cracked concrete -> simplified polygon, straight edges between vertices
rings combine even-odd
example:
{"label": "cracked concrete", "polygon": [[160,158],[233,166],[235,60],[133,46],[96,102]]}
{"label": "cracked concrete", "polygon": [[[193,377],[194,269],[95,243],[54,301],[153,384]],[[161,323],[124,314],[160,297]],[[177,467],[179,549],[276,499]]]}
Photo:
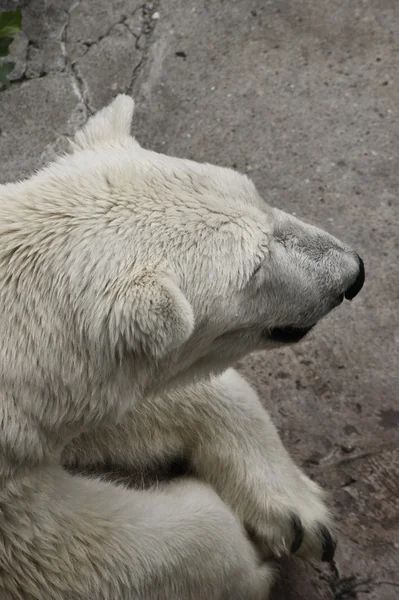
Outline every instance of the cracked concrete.
{"label": "cracked concrete", "polygon": [[[287,447],[309,474],[331,491],[331,502],[339,524],[339,545],[334,565],[305,565],[292,559],[283,566],[283,577],[274,594],[274,600],[391,600],[398,598],[399,574],[399,347],[399,119],[397,99],[399,95],[399,6],[396,0],[170,0],[144,3],[134,0],[21,0],[24,32],[12,43],[12,58],[17,62],[9,89],[0,90],[0,181],[20,179],[67,148],[67,140],[91,113],[121,90],[133,95],[137,102],[134,130],[141,143],[161,152],[227,165],[249,173],[267,201],[325,227],[357,248],[365,259],[368,277],[363,293],[350,305],[342,306],[297,347],[252,357],[239,366],[257,388],[281,431]],[[18,4],[10,0],[0,0],[2,11]]]}

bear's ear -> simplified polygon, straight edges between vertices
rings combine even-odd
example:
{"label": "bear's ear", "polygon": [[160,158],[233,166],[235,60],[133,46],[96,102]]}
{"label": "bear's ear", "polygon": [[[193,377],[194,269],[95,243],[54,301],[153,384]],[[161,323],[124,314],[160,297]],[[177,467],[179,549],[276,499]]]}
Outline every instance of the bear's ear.
{"label": "bear's ear", "polygon": [[130,136],[130,131],[134,109],[134,102],[132,98],[124,94],[120,94],[107,106],[102,109],[89,119],[87,123],[81,130],[76,133],[72,146],[74,150],[92,149],[125,139]]}
{"label": "bear's ear", "polygon": [[118,282],[113,286],[109,298],[111,302],[107,320],[108,334],[111,346],[111,352],[120,357],[129,352],[150,356],[157,360],[182,346],[192,334],[194,327],[194,316],[192,307],[174,279],[171,275],[157,271],[145,271],[131,280],[118,278]]}

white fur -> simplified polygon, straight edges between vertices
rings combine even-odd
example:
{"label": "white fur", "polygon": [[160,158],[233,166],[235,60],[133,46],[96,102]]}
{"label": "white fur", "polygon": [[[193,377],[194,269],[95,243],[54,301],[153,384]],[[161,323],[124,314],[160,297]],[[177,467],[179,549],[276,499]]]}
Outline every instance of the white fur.
{"label": "white fur", "polygon": [[[253,390],[229,367],[239,358],[255,350],[274,348],[273,329],[312,326],[333,308],[336,298],[355,281],[359,267],[356,254],[331,236],[263,203],[249,179],[231,170],[160,155],[143,149],[129,134],[134,102],[126,96],[118,96],[112,104],[95,115],[75,138],[72,152],[25,181],[0,187],[0,395],[0,596],[2,600],[155,600],[267,598],[274,578],[272,565],[264,559],[289,552],[293,539],[292,517],[301,520],[305,537],[298,553],[305,557],[321,557],[321,526],[332,526],[320,489],[293,464]],[[106,462],[131,468],[149,466],[176,456],[186,456],[198,477],[141,492],[65,472],[60,463],[88,466]],[[242,527],[251,529],[263,561]]]}

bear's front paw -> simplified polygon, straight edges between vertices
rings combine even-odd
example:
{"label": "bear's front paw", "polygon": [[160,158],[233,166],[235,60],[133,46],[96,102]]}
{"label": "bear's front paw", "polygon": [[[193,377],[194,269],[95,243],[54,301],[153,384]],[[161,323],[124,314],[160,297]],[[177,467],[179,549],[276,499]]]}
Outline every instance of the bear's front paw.
{"label": "bear's front paw", "polygon": [[252,514],[251,520],[246,523],[249,534],[259,549],[263,558],[278,557],[289,554],[294,554],[305,559],[316,559],[328,562],[332,561],[335,552],[336,544],[333,525],[330,513],[324,502],[324,493],[318,485],[312,481],[298,469],[292,477],[286,482],[281,481],[278,489],[268,489],[263,499],[263,510]]}

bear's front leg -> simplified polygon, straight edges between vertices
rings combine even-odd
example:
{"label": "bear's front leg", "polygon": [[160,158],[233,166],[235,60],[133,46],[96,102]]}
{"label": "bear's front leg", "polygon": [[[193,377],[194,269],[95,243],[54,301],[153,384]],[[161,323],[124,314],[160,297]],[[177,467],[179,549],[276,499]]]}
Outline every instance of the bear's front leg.
{"label": "bear's front leg", "polygon": [[326,561],[333,559],[335,547],[332,531],[332,520],[324,501],[324,494],[317,484],[310,480],[294,463],[285,449],[273,424],[250,385],[235,370],[228,370],[222,376],[148,400],[127,415],[121,424],[83,435],[64,451],[64,462],[85,466],[102,463],[127,467],[140,468],[166,462],[175,456],[185,456],[198,476],[212,485],[222,499],[230,506],[243,522],[266,557],[294,553],[305,558],[317,558]]}
{"label": "bear's front leg", "polygon": [[241,518],[266,557],[293,553],[305,558],[315,558],[331,562],[335,549],[332,519],[324,500],[325,493],[297,467],[283,446],[276,429],[251,386],[235,370],[230,370],[213,382],[199,385],[190,393],[190,403],[196,411],[196,426],[192,430],[194,445],[191,455],[191,460],[195,470],[201,477],[212,484],[214,488]]}

